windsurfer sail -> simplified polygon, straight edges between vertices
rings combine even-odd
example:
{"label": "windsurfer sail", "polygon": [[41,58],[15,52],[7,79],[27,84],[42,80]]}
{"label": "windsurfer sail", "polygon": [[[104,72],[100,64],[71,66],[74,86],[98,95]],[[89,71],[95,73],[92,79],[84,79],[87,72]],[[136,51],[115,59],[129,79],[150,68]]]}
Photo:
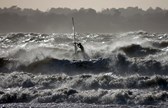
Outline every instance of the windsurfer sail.
{"label": "windsurfer sail", "polygon": [[[76,38],[75,29],[75,22],[73,17],[72,16],[72,20],[73,28],[72,26],[73,31],[73,35],[74,37],[73,41],[74,47],[74,52],[75,50],[74,57],[76,58],[80,58],[89,59],[89,57],[85,52],[83,45],[81,43],[77,42]],[[79,47],[80,50],[78,50]]]}
{"label": "windsurfer sail", "polygon": [[75,24],[73,16],[72,18],[72,22],[73,28],[72,26],[73,32],[74,40],[73,38],[74,47],[75,55],[77,52],[77,48],[75,35]]}

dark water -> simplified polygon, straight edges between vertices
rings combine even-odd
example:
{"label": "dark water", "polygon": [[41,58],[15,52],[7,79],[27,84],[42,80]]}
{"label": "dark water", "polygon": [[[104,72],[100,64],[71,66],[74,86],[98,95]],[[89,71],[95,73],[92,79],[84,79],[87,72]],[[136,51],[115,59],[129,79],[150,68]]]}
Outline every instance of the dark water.
{"label": "dark water", "polygon": [[17,33],[1,34],[0,37],[0,104],[9,103],[35,103],[40,105],[43,103],[53,103],[59,105],[62,103],[74,103],[70,105],[89,105],[98,107],[102,105],[106,105],[103,107],[108,107],[108,105],[113,105],[114,107],[121,106],[139,107],[140,106],[161,106],[166,107],[168,98],[168,55],[168,34],[164,33],[149,33],[142,31],[135,31],[137,32],[132,32],[112,34],[77,34],[78,42],[82,43],[85,48],[85,53],[87,58],[82,54],[74,55],[73,38],[72,34],[51,34],[29,33]]}

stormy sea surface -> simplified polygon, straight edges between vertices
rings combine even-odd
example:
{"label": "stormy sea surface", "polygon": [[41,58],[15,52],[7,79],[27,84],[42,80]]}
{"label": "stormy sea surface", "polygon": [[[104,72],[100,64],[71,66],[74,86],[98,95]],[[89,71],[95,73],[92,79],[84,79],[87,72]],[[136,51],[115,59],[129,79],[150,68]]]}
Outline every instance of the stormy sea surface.
{"label": "stormy sea surface", "polygon": [[53,33],[49,34],[33,33],[16,33],[0,34],[0,107],[25,107],[29,106],[36,107],[68,107],[77,108],[79,107],[84,108],[88,107],[92,108],[103,107],[144,107],[160,107],[164,108],[168,107],[168,34],[164,33],[150,33],[143,31],[135,31],[131,32],[110,34],[77,34],[77,40],[75,41],[82,43],[85,49],[85,53],[78,52],[76,55],[74,54],[73,35],[71,34],[61,34]]}

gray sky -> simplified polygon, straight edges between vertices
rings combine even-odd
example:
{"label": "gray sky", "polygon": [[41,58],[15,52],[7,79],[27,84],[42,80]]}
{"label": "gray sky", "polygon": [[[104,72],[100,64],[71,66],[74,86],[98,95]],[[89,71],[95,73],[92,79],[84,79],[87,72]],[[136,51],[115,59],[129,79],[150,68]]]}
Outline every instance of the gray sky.
{"label": "gray sky", "polygon": [[37,8],[41,10],[46,11],[46,10],[51,8],[52,7],[56,7],[54,8],[61,7],[66,7],[74,9],[78,9],[82,7],[87,8],[92,8],[98,10],[96,11],[100,11],[104,8],[125,8],[130,6],[133,7],[137,6],[141,8],[146,9],[150,7],[156,8],[154,7],[160,7],[164,9],[168,9],[168,0],[0,0],[0,6],[1,8],[8,7],[15,5],[22,8],[30,8],[37,9]]}

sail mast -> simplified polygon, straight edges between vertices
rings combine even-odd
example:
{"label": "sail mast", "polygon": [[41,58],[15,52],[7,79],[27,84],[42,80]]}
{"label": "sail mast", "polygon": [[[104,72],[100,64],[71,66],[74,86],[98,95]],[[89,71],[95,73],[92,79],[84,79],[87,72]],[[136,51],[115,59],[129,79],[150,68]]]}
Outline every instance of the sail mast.
{"label": "sail mast", "polygon": [[73,26],[72,29],[73,29],[74,41],[74,43],[76,39],[75,38],[75,29],[74,18],[72,16],[72,22]]}

